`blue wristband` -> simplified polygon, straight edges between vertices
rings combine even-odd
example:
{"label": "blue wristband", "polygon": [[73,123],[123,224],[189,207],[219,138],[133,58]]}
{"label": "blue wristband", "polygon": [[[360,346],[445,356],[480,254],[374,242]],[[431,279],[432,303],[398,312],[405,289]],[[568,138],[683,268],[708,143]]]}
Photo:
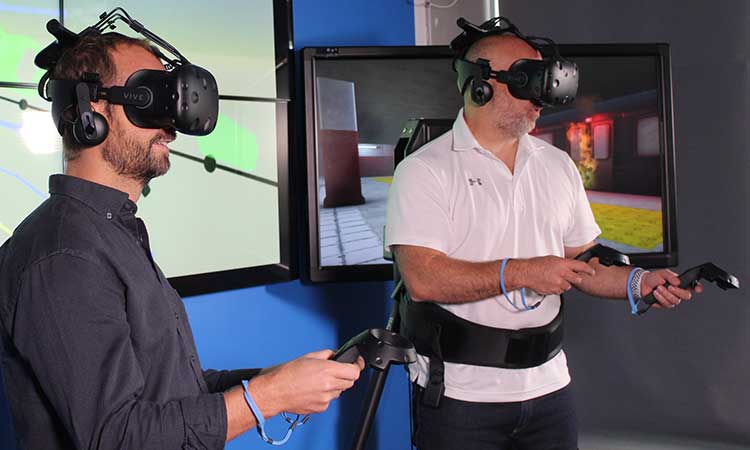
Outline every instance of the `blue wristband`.
{"label": "blue wristband", "polygon": [[632,294],[631,284],[635,273],[640,269],[636,267],[631,270],[628,277],[626,289],[627,293],[627,297],[631,307],[631,315],[638,315],[636,304]]}
{"label": "blue wristband", "polygon": [[288,441],[296,427],[303,424],[308,420],[309,416],[305,416],[302,420],[299,419],[299,415],[293,420],[287,418],[285,414],[284,415],[287,422],[291,424],[283,440],[275,441],[267,436],[264,428],[265,426],[265,419],[257,405],[252,398],[248,390],[248,380],[242,380],[243,390],[243,394],[246,402],[252,413],[255,417],[257,421],[257,429],[260,436],[266,443],[273,445],[283,445]]}
{"label": "blue wristband", "polygon": [[[510,258],[504,258],[501,263],[499,274],[500,278],[500,287],[503,295],[510,305],[514,308],[519,311],[529,311],[537,308],[541,303],[541,301],[530,307],[526,303],[525,291],[524,287],[520,289],[521,300],[522,302],[523,308],[519,308],[509,297],[505,286],[504,279],[504,271],[507,264]],[[542,300],[545,298],[543,296]]]}

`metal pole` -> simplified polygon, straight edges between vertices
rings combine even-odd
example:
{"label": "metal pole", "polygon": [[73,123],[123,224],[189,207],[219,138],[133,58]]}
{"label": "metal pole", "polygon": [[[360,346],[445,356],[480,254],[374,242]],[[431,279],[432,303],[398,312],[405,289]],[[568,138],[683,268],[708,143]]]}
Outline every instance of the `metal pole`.
{"label": "metal pole", "polygon": [[[379,404],[379,403],[391,365],[389,365],[382,371],[374,369],[375,372],[369,383],[364,407],[361,415],[357,433],[351,447],[352,450],[364,450]],[[399,303],[400,305],[400,290],[404,288],[403,283],[400,277],[396,276],[397,281],[395,289],[391,296],[393,300],[393,305],[386,329],[390,331],[397,331],[400,326]]]}
{"label": "metal pole", "polygon": [[351,447],[352,450],[364,450],[371,427],[376,415],[380,400],[390,368],[390,364],[382,371],[375,369],[374,374],[369,383],[368,392],[366,396],[366,402],[360,420],[357,433]]}

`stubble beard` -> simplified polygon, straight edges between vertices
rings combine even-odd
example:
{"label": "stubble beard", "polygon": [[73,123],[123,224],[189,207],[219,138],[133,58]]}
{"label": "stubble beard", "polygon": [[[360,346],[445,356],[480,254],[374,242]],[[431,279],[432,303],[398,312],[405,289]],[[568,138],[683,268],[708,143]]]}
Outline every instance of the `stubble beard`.
{"label": "stubble beard", "polygon": [[110,128],[111,135],[102,147],[102,157],[115,171],[119,175],[135,180],[144,185],[154,178],[166,174],[170,167],[168,155],[157,155],[152,149],[153,144],[162,139],[158,136],[145,143],[138,141],[122,132],[119,127],[115,126]]}
{"label": "stubble beard", "polygon": [[536,117],[531,117],[531,112],[527,111],[515,111],[510,108],[501,108],[496,114],[497,120],[496,124],[498,128],[506,134],[514,138],[519,138],[533,130],[536,125]]}

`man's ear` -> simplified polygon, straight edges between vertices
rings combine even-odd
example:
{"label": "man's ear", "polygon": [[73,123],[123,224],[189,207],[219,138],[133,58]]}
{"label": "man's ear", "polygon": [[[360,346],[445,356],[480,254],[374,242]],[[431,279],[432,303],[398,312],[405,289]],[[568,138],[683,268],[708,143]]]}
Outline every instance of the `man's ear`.
{"label": "man's ear", "polygon": [[91,107],[92,111],[100,114],[107,118],[111,115],[111,108],[109,103],[105,101],[102,100],[94,102],[90,102]]}

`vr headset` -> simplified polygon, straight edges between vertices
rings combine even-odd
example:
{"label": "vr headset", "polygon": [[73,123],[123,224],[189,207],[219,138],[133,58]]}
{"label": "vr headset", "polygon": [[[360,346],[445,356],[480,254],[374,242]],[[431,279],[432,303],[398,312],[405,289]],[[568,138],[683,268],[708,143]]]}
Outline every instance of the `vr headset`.
{"label": "vr headset", "polygon": [[[540,107],[564,105],[572,103],[575,98],[578,86],[578,69],[575,63],[562,58],[556,45],[551,39],[523,35],[514,24],[504,17],[495,17],[477,27],[463,18],[457,19],[457,25],[464,31],[450,42],[450,46],[458,55],[453,64],[453,69],[458,75],[457,85],[462,95],[469,89],[473,103],[483,107],[492,97],[493,91],[491,84],[487,80],[494,79],[507,85],[511,95],[516,98],[529,101]],[[488,60],[479,58],[476,62],[465,60],[466,53],[472,45],[483,38],[497,35],[514,35],[542,54],[546,52],[546,47],[551,47],[554,54],[541,60],[531,59],[520,59],[514,62],[508,70],[497,71],[492,69]]]}
{"label": "vr headset", "polygon": [[[125,114],[131,123],[142,128],[169,128],[185,134],[199,136],[207,135],[214,130],[218,116],[219,97],[218,88],[215,78],[208,70],[192,64],[171,45],[134,20],[120,7],[102,15],[98,22],[77,34],[65,28],[54,18],[47,23],[47,30],[57,39],[36,56],[34,64],[47,71],[38,84],[39,95],[52,103],[52,116],[58,131],[62,136],[65,124],[71,122],[68,110],[76,109],[73,121],[73,137],[82,146],[95,146],[104,141],[108,133],[108,125],[105,118],[91,109],[90,102],[105,100],[113,104],[123,105]],[[72,47],[83,37],[101,35],[106,29],[114,29],[116,20],[122,20],[134,31],[176,57],[169,58],[157,48],[152,49],[165,63],[166,70],[138,70],[129,77],[124,86],[103,87],[98,73],[86,73],[78,80],[50,78],[54,68],[63,52]]]}

